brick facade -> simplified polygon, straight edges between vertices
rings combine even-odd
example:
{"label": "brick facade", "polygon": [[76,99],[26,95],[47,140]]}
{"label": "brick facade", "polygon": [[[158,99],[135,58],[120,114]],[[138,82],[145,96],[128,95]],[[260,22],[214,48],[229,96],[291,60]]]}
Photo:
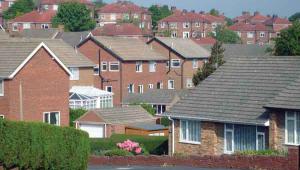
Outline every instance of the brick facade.
{"label": "brick facade", "polygon": [[80,67],[79,70],[79,80],[70,80],[70,87],[75,86],[93,86],[94,84],[94,72],[92,67]]}
{"label": "brick facade", "polygon": [[[24,29],[24,23],[20,23],[16,22],[17,23],[11,23],[11,21],[8,25],[8,29],[11,33],[13,31],[22,32]],[[48,26],[48,28],[52,28],[52,24],[50,23],[29,23],[30,25],[30,29],[34,30],[38,30],[43,29],[42,26],[43,25],[47,24]],[[14,26],[15,24],[15,28],[13,28]]]}
{"label": "brick facade", "polygon": [[269,144],[271,149],[282,150],[286,149],[287,147],[288,146],[284,145],[285,141],[285,115],[284,111],[278,110],[274,111],[273,110],[270,114],[270,118],[269,135]]}
{"label": "brick facade", "polygon": [[[69,105],[68,101],[69,95],[69,75],[65,71],[50,55],[45,49],[41,48],[25,66],[20,71],[13,79],[4,81],[4,87],[5,93],[3,97],[0,97],[0,110],[7,120],[22,120],[21,117],[20,111],[23,110],[23,121],[36,121],[43,122],[43,112],[56,111],[60,111],[60,126],[69,126]],[[20,100],[22,95],[22,103]]]}

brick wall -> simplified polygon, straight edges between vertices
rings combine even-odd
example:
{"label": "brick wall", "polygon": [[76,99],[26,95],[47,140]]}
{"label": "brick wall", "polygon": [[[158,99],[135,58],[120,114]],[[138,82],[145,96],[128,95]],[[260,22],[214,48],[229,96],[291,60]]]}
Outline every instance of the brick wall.
{"label": "brick wall", "polygon": [[[30,29],[39,30],[37,29],[42,29],[42,23],[32,23],[30,25]],[[24,30],[23,27],[23,23],[18,23],[18,31],[22,32]],[[9,23],[8,26],[9,31],[12,32],[13,30],[13,23]],[[43,23],[44,24],[48,24],[49,28],[52,28],[52,24],[50,23]]]}
{"label": "brick wall", "polygon": [[79,80],[70,80],[70,87],[75,86],[93,86],[94,84],[94,74],[93,67],[83,67],[79,68]]}
{"label": "brick wall", "polygon": [[270,117],[269,136],[269,145],[271,149],[275,149],[279,150],[286,149],[286,146],[284,145],[285,141],[285,120],[285,115],[284,111],[277,110],[274,110],[274,111],[270,113]]}

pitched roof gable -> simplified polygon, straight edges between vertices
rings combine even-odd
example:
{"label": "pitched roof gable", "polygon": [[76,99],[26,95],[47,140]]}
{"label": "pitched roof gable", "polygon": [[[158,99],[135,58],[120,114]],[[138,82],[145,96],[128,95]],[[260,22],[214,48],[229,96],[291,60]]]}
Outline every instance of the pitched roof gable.
{"label": "pitched roof gable", "polygon": [[36,11],[32,11],[23,15],[19,16],[9,22],[23,22],[40,23],[51,23],[52,18],[56,15],[56,11],[50,10],[41,12],[34,10]]}

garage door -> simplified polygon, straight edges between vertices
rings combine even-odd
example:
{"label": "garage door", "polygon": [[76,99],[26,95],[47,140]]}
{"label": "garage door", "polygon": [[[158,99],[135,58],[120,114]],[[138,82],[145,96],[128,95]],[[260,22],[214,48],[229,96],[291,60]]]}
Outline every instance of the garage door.
{"label": "garage door", "polygon": [[94,125],[82,124],[81,126],[80,124],[80,129],[87,132],[88,133],[90,138],[104,138],[104,125]]}

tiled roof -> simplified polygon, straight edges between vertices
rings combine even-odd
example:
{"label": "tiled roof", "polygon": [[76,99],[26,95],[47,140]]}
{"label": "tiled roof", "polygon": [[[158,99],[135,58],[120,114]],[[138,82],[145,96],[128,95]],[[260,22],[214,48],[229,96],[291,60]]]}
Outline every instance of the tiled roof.
{"label": "tiled roof", "polygon": [[71,46],[71,47],[75,47],[81,42],[87,38],[90,33],[90,31],[84,31],[80,32],[59,32],[55,38],[57,39],[61,39]]}
{"label": "tiled roof", "polygon": [[9,34],[7,34],[4,30],[3,32],[0,28],[0,40],[9,39]]}
{"label": "tiled roof", "polygon": [[267,25],[280,24],[291,24],[291,23],[288,19],[284,18],[276,17],[277,16],[273,17],[265,21],[266,26]]}
{"label": "tiled roof", "polygon": [[150,34],[150,32],[145,32],[137,26],[133,24],[129,23],[124,23],[122,24],[107,24],[102,27],[97,28],[92,31],[92,34],[95,36],[142,36],[148,34]]}
{"label": "tiled roof", "polygon": [[51,28],[49,29],[26,29],[21,32],[21,36],[25,38],[47,38],[51,39],[55,37],[58,34],[59,30],[57,29]]}
{"label": "tiled roof", "polygon": [[148,10],[137,5],[131,2],[127,1],[119,1],[115,3],[108,4],[98,9],[97,8],[97,12],[104,13],[148,13]]}
{"label": "tiled roof", "polygon": [[82,3],[88,5],[94,5],[92,1],[88,0],[42,0],[40,1],[41,5],[58,5],[59,3],[68,2],[77,2]]}
{"label": "tiled roof", "polygon": [[14,19],[9,22],[23,22],[40,23],[51,23],[52,18],[56,15],[56,12],[51,10],[47,10],[49,11],[38,12],[40,11],[33,11],[17,17]]}
{"label": "tiled roof", "polygon": [[193,39],[193,41],[200,45],[212,45],[216,43],[216,39],[215,39],[211,37],[207,37],[203,38]]}
{"label": "tiled roof", "polygon": [[237,23],[229,27],[230,30],[237,31],[267,31],[268,29],[264,24],[260,23],[255,24],[245,23]]}
{"label": "tiled roof", "polygon": [[100,43],[105,46],[105,48],[111,51],[123,60],[128,61],[132,61],[143,60],[147,61],[160,60],[167,60],[168,58],[169,57],[165,56],[153,49],[140,39],[135,37],[118,37],[98,36],[91,37]]}
{"label": "tiled roof", "polygon": [[208,58],[210,55],[209,51],[196,43],[193,40],[189,39],[175,38],[163,37],[155,37],[154,39],[150,40],[150,42],[154,40],[155,40],[165,45],[169,48],[173,50],[179,54],[183,57],[188,59],[197,58]]}
{"label": "tiled roof", "polygon": [[251,17],[250,18],[250,22],[255,22],[253,21],[259,22],[257,21],[262,22],[263,22],[267,20],[268,19],[270,18],[268,17],[260,14],[256,14]]}
{"label": "tiled roof", "polygon": [[190,12],[184,13],[186,12],[182,12],[180,13],[175,13],[167,17],[160,20],[159,22],[208,22],[206,23],[211,22],[206,18],[204,16],[204,15],[197,13]]}
{"label": "tiled roof", "polygon": [[176,118],[189,118],[220,122],[227,122],[249,124],[257,124],[261,125],[265,124],[268,119],[268,115],[264,106],[270,102],[275,97],[284,89],[299,78],[300,70],[300,56],[268,56],[270,57],[242,58],[228,61],[214,73],[192,90],[182,99],[171,108],[170,112],[166,114]]}

